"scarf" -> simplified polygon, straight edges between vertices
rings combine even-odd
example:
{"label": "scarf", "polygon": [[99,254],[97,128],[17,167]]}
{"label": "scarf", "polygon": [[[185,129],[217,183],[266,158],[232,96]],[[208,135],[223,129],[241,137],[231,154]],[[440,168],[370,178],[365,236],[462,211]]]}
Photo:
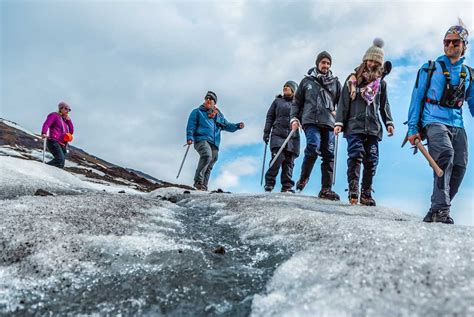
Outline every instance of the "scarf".
{"label": "scarf", "polygon": [[336,94],[335,88],[334,84],[337,79],[338,78],[334,76],[330,70],[325,74],[321,73],[316,66],[308,71],[308,74],[316,79],[317,82],[321,85],[322,89],[322,100],[326,108],[330,108],[333,103],[333,99]]}
{"label": "scarf", "polygon": [[[361,97],[365,100],[367,104],[371,104],[374,101],[380,87],[381,79],[381,74],[380,70],[375,71],[371,71],[366,68],[361,72],[358,71],[362,65],[355,69],[355,73],[350,75],[348,81],[348,86],[350,90],[351,98],[353,101],[355,98],[356,87],[359,87]],[[357,79],[357,74],[360,74]]]}
{"label": "scarf", "polygon": [[203,108],[207,113],[208,118],[214,119],[219,112],[218,108],[217,107],[217,106],[212,107],[214,108],[207,109],[204,105],[204,103],[202,106]]}
{"label": "scarf", "polygon": [[371,82],[364,87],[361,88],[360,92],[362,97],[366,102],[368,105],[372,103],[374,101],[375,97],[377,94],[380,87],[381,78],[377,78],[377,79]]}

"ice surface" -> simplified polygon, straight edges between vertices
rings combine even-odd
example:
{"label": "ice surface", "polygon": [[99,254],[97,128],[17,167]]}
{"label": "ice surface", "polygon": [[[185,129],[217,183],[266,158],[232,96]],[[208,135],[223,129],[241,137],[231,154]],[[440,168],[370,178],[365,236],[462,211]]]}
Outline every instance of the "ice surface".
{"label": "ice surface", "polygon": [[51,192],[54,194],[78,194],[87,191],[105,191],[115,193],[122,190],[128,193],[132,193],[139,194],[139,192],[128,187],[109,184],[103,185],[90,182],[85,178],[82,180],[68,172],[39,162],[19,159],[11,157],[0,156],[0,198],[9,198],[27,195],[33,195],[36,190],[40,188]]}
{"label": "ice surface", "polygon": [[[9,157],[0,157],[0,188],[3,196],[0,200],[0,314],[57,314],[145,315],[320,316],[474,316],[474,231],[472,227],[422,223],[420,219],[397,210],[383,207],[350,206],[344,202],[331,202],[304,195],[280,194],[222,194],[192,191],[187,195],[182,188],[163,188],[148,194],[110,194],[61,170],[38,163]],[[30,191],[39,187],[59,192],[53,197],[32,197]],[[227,251],[222,255],[212,251],[220,245]]]}

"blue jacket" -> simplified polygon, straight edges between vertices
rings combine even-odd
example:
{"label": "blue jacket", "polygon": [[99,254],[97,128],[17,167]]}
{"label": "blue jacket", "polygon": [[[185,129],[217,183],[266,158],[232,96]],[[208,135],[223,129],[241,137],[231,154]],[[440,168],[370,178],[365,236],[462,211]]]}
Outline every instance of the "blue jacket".
{"label": "blue jacket", "polygon": [[192,111],[189,117],[187,125],[187,140],[192,140],[194,143],[205,140],[214,145],[218,148],[220,143],[220,134],[222,130],[230,132],[234,132],[240,129],[238,124],[228,122],[219,110],[217,114],[214,118],[210,118],[209,119],[207,109],[202,105]]}
{"label": "blue jacket", "polygon": [[[430,87],[427,93],[427,98],[437,100],[441,100],[446,80],[439,62],[443,60],[451,76],[451,84],[455,85],[459,84],[462,65],[465,58],[463,57],[453,65],[447,56],[443,55],[436,60],[435,69],[432,75]],[[452,127],[464,128],[462,112],[462,109],[449,108],[425,102],[422,120],[422,126],[424,127],[432,123],[440,123]],[[414,88],[412,94],[408,117],[408,136],[413,135],[419,132],[417,124],[419,120],[421,100],[423,99],[428,77],[427,69],[429,64],[425,63],[419,71],[417,80]],[[474,116],[474,84],[469,85],[470,79],[470,73],[467,69],[466,85],[466,100],[468,104],[471,115]]]}

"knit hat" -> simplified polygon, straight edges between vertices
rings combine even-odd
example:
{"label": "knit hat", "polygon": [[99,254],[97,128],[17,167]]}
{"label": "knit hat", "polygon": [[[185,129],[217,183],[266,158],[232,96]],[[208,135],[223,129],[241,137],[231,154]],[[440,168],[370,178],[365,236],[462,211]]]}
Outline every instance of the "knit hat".
{"label": "knit hat", "polygon": [[373,42],[373,46],[370,47],[366,52],[363,58],[363,61],[372,60],[377,62],[381,65],[385,64],[384,63],[384,52],[382,48],[384,44],[383,40],[380,38],[375,38]]}
{"label": "knit hat", "polygon": [[214,92],[210,91],[208,91],[205,96],[205,99],[209,97],[210,98],[217,104],[217,96]]}
{"label": "knit hat", "polygon": [[317,68],[322,59],[327,58],[328,58],[331,64],[332,64],[332,58],[330,54],[326,51],[321,51],[317,56],[315,63],[315,64]]}
{"label": "knit hat", "polygon": [[290,87],[290,88],[293,92],[293,94],[296,93],[297,87],[298,89],[298,84],[296,82],[289,80],[291,81],[287,81],[284,85],[284,87],[286,86]]}
{"label": "knit hat", "polygon": [[61,110],[63,108],[69,108],[67,109],[71,110],[71,108],[66,102],[62,101],[58,104],[58,110]]}

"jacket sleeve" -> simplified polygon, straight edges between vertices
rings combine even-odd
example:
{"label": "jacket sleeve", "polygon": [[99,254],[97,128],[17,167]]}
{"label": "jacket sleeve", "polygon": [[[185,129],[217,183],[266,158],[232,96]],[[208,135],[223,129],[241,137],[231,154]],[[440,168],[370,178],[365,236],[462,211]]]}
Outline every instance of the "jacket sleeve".
{"label": "jacket sleeve", "polygon": [[[470,81],[470,85],[468,88],[466,100],[468,104],[471,115],[472,116],[474,117],[474,79],[472,78],[470,78],[471,82]],[[472,71],[469,73],[471,77],[472,73]]]}
{"label": "jacket sleeve", "polygon": [[50,113],[47,117],[42,127],[41,134],[46,134],[48,130],[53,123],[55,119],[55,113]]}
{"label": "jacket sleeve", "polygon": [[381,86],[380,107],[380,112],[382,119],[383,123],[387,129],[389,125],[394,126],[394,124],[391,113],[390,106],[388,100],[387,87],[387,83],[383,80]]}
{"label": "jacket sleeve", "polygon": [[276,113],[276,103],[277,102],[273,101],[267,113],[266,117],[266,121],[264,129],[264,137],[267,136],[269,136],[273,125],[275,121]]}
{"label": "jacket sleeve", "polygon": [[223,123],[222,130],[229,132],[234,132],[240,129],[239,125],[241,124],[237,123],[231,123],[225,119],[224,115],[220,112],[219,113],[220,117],[221,115],[222,123]]}
{"label": "jacket sleeve", "polygon": [[70,119],[66,121],[67,124],[69,129],[69,133],[74,134],[74,126],[71,119]]}
{"label": "jacket sleeve", "polygon": [[199,112],[198,114],[198,109],[194,109],[191,113],[188,119],[187,127],[186,132],[186,140],[190,140],[194,142],[194,136],[197,128],[198,118]]}
{"label": "jacket sleeve", "polygon": [[351,103],[348,87],[347,82],[346,82],[343,87],[338,105],[336,113],[335,124],[335,126],[339,126],[344,127],[347,123],[350,107],[350,101]]}
{"label": "jacket sleeve", "polygon": [[305,98],[305,91],[304,82],[304,78],[300,83],[294,97],[291,108],[290,115],[290,121],[291,123],[294,119],[298,119],[300,122],[301,120],[301,114],[304,106]]}
{"label": "jacket sleeve", "polygon": [[420,114],[421,110],[421,103],[424,96],[425,91],[428,78],[428,73],[426,70],[429,64],[425,64],[418,72],[417,77],[414,88],[412,92],[411,100],[408,115],[408,122],[407,120],[408,128],[408,135],[410,136],[418,133],[418,124],[422,114]]}

